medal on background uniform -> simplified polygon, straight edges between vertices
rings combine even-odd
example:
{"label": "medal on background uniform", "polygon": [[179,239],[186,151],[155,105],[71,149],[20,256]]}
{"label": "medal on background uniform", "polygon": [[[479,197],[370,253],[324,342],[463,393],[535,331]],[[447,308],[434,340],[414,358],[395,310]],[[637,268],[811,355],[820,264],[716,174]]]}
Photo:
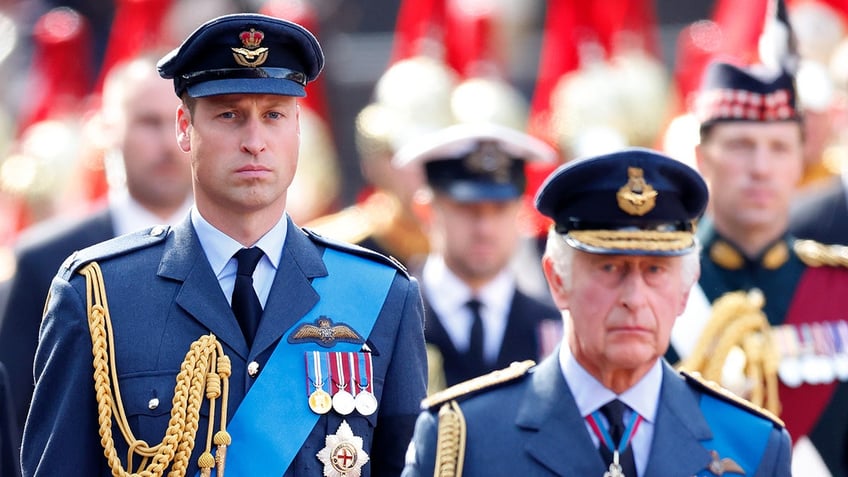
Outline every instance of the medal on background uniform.
{"label": "medal on background uniform", "polygon": [[776,326],[773,332],[777,335],[777,342],[781,350],[781,359],[778,368],[778,375],[783,383],[790,388],[795,388],[801,385],[803,382],[801,363],[799,356],[800,352],[800,348],[795,328],[791,325]]}
{"label": "medal on background uniform", "polygon": [[837,377],[843,382],[848,380],[848,347],[848,322],[841,321],[833,321],[828,323],[835,350],[834,363],[834,367]]}
{"label": "medal on background uniform", "polygon": [[356,355],[356,363],[355,372],[355,380],[353,384],[357,389],[357,393],[355,397],[355,405],[357,412],[364,416],[370,416],[376,412],[378,405],[377,399],[373,393],[373,378],[372,357],[370,353],[350,353]]}
{"label": "medal on background uniform", "polygon": [[352,413],[355,408],[355,401],[353,395],[346,389],[353,384],[350,377],[349,368],[346,364],[345,353],[337,352],[330,352],[331,380],[333,389],[332,402],[332,406],[335,411],[342,415],[347,415]]}
{"label": "medal on background uniform", "polygon": [[327,380],[327,374],[322,363],[322,353],[315,351],[305,352],[307,373],[307,387],[308,403],[311,410],[317,414],[325,414],[332,409],[332,399],[329,393],[324,390],[324,384]]}

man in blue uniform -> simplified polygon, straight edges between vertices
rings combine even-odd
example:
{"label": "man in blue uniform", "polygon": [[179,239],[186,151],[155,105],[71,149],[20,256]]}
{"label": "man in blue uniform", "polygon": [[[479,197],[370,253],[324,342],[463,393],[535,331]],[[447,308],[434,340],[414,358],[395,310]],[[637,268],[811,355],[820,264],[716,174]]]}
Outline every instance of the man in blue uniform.
{"label": "man in blue uniform", "polygon": [[238,14],[215,18],[201,26],[157,65],[161,76],[172,79],[182,103],[177,112],[177,142],[190,157],[193,172],[195,205],[186,221],[172,228],[156,227],[83,250],[66,260],[51,288],[35,360],[36,388],[24,435],[22,457],[24,475],[114,475],[123,471],[175,475],[223,475],[342,476],[397,475],[427,381],[419,286],[396,263],[370,251],[330,242],[296,226],[286,214],[286,194],[298,164],[299,98],[323,68],[323,52],[312,34],[297,24],[259,14]]}
{"label": "man in blue uniform", "polygon": [[[532,297],[519,288],[516,270],[513,266],[521,238],[519,219],[526,182],[525,165],[532,161],[556,161],[556,152],[539,140],[511,128],[487,123],[457,124],[419,137],[397,152],[394,161],[402,171],[419,170],[427,186],[418,192],[417,206],[429,238],[431,250],[418,276],[421,280],[426,312],[425,336],[428,348],[431,393],[521,360],[542,358],[551,352],[561,337],[561,322],[558,311],[552,304]],[[539,263],[525,263],[523,272],[541,274]]]}
{"label": "man in blue uniform", "polygon": [[693,234],[694,222],[707,206],[707,187],[695,171],[680,162],[645,149],[627,149],[611,154],[570,162],[549,175],[535,199],[538,210],[555,221],[549,233],[543,265],[552,295],[566,320],[566,335],[560,350],[537,366],[523,362],[462,384],[426,399],[410,449],[404,476],[454,475],[613,476],[702,475],[790,476],[790,440],[780,422],[731,394],[696,377],[676,373],[663,358],[672,326],[698,276],[698,246]]}

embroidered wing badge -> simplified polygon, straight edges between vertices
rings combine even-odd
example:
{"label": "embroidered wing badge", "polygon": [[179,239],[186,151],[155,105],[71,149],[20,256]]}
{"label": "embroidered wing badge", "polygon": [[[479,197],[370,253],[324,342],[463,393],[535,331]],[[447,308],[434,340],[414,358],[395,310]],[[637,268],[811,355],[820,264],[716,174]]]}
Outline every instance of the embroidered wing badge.
{"label": "embroidered wing badge", "polygon": [[315,343],[327,348],[334,346],[336,342],[363,343],[364,339],[354,330],[347,325],[343,323],[334,324],[330,318],[322,315],[316,320],[314,324],[303,324],[289,336],[288,342],[293,344],[304,343]]}

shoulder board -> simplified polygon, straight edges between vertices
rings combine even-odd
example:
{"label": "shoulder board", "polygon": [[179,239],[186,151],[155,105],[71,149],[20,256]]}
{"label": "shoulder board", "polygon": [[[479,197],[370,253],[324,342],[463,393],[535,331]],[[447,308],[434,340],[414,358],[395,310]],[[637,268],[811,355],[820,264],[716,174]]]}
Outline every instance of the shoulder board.
{"label": "shoulder board", "polygon": [[811,267],[830,266],[848,268],[848,246],[838,245],[828,245],[810,240],[796,240],[793,245],[794,251],[802,262]]}
{"label": "shoulder board", "polygon": [[525,375],[536,363],[532,360],[526,360],[521,362],[513,362],[509,367],[492,372],[455,385],[434,394],[424,399],[421,404],[421,408],[426,410],[458,398],[472,395],[478,392],[519,378]]}
{"label": "shoulder board", "polygon": [[699,373],[695,372],[680,371],[680,374],[692,385],[702,391],[746,410],[754,414],[764,418],[772,422],[779,427],[785,427],[784,422],[774,414],[766,409],[762,408],[739,396],[715,382],[704,378]]}
{"label": "shoulder board", "polygon": [[372,222],[368,218],[365,210],[357,205],[354,205],[332,214],[317,218],[306,224],[304,228],[310,229],[317,234],[350,243],[360,243],[374,233],[374,227]]}
{"label": "shoulder board", "polygon": [[308,228],[301,228],[310,239],[323,245],[329,247],[376,261],[395,268],[406,276],[409,276],[406,267],[393,257],[383,255],[373,250],[356,245],[331,238],[326,237]]}
{"label": "shoulder board", "polygon": [[112,257],[122,255],[137,249],[145,248],[165,240],[170,230],[170,226],[158,225],[140,231],[110,239],[77,251],[67,258],[61,266],[60,272],[65,279],[69,279],[72,274],[82,266],[93,261],[106,259]]}

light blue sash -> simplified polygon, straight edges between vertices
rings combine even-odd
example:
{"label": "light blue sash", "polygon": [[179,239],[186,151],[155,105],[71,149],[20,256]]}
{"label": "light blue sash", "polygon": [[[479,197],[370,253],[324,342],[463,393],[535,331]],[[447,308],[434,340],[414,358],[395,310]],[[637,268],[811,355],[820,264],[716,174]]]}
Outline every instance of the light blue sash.
{"label": "light blue sash", "polygon": [[[305,375],[304,352],[310,350],[303,346],[293,345],[287,342],[288,335],[298,329],[301,324],[314,322],[319,316],[324,315],[345,323],[365,338],[369,336],[390,288],[396,272],[393,268],[361,257],[327,248],[322,256],[329,275],[313,279],[313,286],[320,298],[316,306],[286,333],[277,345],[265,367],[237,409],[228,427],[232,442],[227,451],[226,475],[259,477],[268,476],[278,477],[284,474],[319,419],[309,408],[305,391]],[[360,351],[362,344],[337,342],[332,351]]]}
{"label": "light blue sash", "polygon": [[[700,406],[713,434],[713,438],[702,442],[705,448],[717,451],[720,458],[730,458],[742,467],[746,476],[754,475],[767,446],[768,440],[774,425],[766,419],[755,415],[740,408],[703,393],[700,402]],[[713,473],[702,472],[697,475],[713,476]]]}

